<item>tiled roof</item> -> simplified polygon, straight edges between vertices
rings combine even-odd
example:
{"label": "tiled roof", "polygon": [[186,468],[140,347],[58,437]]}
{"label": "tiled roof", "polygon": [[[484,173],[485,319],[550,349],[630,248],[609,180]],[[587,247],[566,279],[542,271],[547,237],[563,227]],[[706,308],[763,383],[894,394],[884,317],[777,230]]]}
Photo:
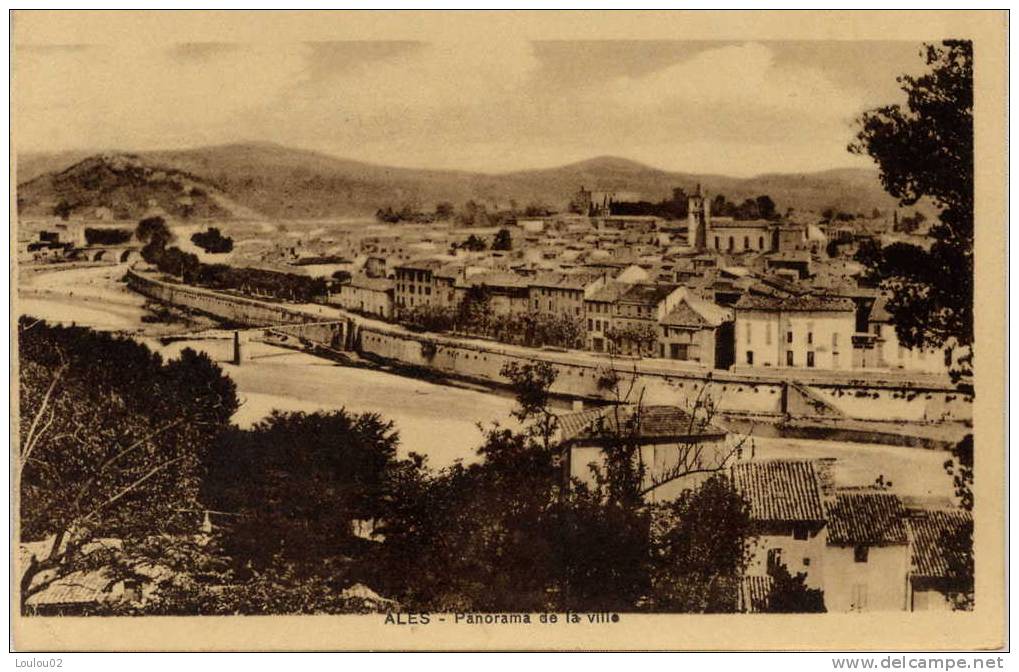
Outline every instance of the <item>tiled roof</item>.
{"label": "tiled roof", "polygon": [[616,407],[611,405],[558,415],[559,439],[563,441],[619,435],[628,435],[636,430],[637,437],[648,439],[657,439],[681,437],[725,435],[724,430],[705,422],[700,418],[693,418],[684,410],[675,406],[643,406],[639,418],[635,420],[637,405],[629,404]]}
{"label": "tiled roof", "polygon": [[629,303],[635,303],[643,305],[656,305],[663,300],[676,289],[679,285],[667,284],[655,284],[639,283],[631,286],[619,296],[619,301]]}
{"label": "tiled roof", "polygon": [[951,567],[962,564],[962,558],[956,557],[953,564],[951,554],[956,553],[946,541],[966,525],[972,525],[972,516],[968,511],[957,509],[911,511],[906,521],[910,545],[912,575],[931,578],[951,578]]}
{"label": "tiled roof", "polygon": [[374,278],[363,275],[354,275],[348,284],[352,287],[360,289],[364,289],[376,291],[387,291],[393,289],[394,285],[394,281],[387,278]]}
{"label": "tiled roof", "polygon": [[712,303],[685,296],[672,311],[661,320],[663,325],[698,327],[716,327],[724,322],[732,319],[731,313],[725,309]]}
{"label": "tiled roof", "polygon": [[732,467],[733,485],[749,503],[751,518],[755,521],[824,521],[819,479],[811,461],[777,459],[773,460],[756,460],[737,462]]}
{"label": "tiled roof", "polygon": [[608,281],[604,286],[600,287],[590,296],[585,300],[600,302],[615,302],[624,291],[628,290],[629,285],[615,281]]}
{"label": "tiled roof", "polygon": [[745,613],[758,613],[763,612],[767,609],[770,593],[774,582],[771,576],[742,576],[740,582],[740,609]]}
{"label": "tiled roof", "polygon": [[827,502],[828,536],[828,545],[852,545],[863,544],[872,545],[905,544],[907,540],[904,520],[906,512],[899,497],[889,492],[869,489],[854,490],[845,489],[837,491],[832,499]]}
{"label": "tiled roof", "polygon": [[732,218],[712,217],[710,223],[710,228],[714,229],[729,228],[767,228],[777,223],[773,221],[760,219],[748,220],[739,220]]}
{"label": "tiled roof", "polygon": [[796,297],[784,297],[762,296],[748,293],[743,295],[735,305],[736,310],[753,310],[795,312],[851,312],[855,311],[855,305],[851,300],[843,298],[832,298],[808,295]]}
{"label": "tiled roof", "polygon": [[530,285],[536,287],[582,290],[590,283],[601,277],[600,273],[579,272],[577,273],[544,273],[540,274],[531,280]]}
{"label": "tiled roof", "polygon": [[396,266],[396,268],[401,269],[428,271],[437,271],[446,263],[437,259],[421,259],[419,260],[413,260]]}

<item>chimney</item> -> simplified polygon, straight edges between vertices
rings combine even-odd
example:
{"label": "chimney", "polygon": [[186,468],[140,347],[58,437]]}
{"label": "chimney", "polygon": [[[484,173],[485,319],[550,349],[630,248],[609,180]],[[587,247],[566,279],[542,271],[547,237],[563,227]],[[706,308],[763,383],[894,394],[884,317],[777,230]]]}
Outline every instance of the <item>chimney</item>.
{"label": "chimney", "polygon": [[826,499],[834,496],[835,489],[834,476],[834,469],[836,458],[832,457],[825,457],[814,460],[814,466],[817,476],[822,498]]}

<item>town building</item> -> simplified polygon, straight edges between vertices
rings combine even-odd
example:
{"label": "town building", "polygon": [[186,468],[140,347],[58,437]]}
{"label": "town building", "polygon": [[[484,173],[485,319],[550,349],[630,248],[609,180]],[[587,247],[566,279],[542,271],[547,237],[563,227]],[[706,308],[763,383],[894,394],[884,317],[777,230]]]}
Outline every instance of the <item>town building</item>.
{"label": "town building", "polygon": [[746,293],[735,305],[735,357],[737,366],[815,368],[846,371],[852,367],[852,337],[855,325],[855,307],[852,301],[810,295],[783,298]]}
{"label": "town building", "polygon": [[393,316],[394,292],[394,281],[386,278],[381,278],[358,274],[353,276],[349,282],[339,285],[335,291],[331,293],[328,299],[328,303],[353,311],[389,319]]}
{"label": "town building", "polygon": [[605,468],[606,451],[617,450],[622,446],[640,445],[633,459],[641,461],[645,468],[641,489],[648,501],[669,501],[724,467],[732,451],[725,431],[707,421],[702,412],[696,416],[677,406],[624,404],[605,406],[559,415],[555,440],[563,452],[563,473],[569,482],[576,480],[590,487],[596,486],[595,470]]}
{"label": "town building", "polygon": [[394,307],[396,311],[407,310],[424,306],[454,307],[456,302],[455,283],[460,274],[459,269],[438,259],[425,259],[401,264],[395,267]]}
{"label": "town building", "polygon": [[726,369],[734,363],[732,311],[694,297],[688,292],[679,301],[659,322],[659,357],[666,359],[693,362],[708,367]]}
{"label": "town building", "polygon": [[529,295],[533,312],[554,316],[565,316],[580,319],[584,316],[584,300],[605,283],[605,276],[597,273],[542,273],[530,280],[529,287]]}
{"label": "town building", "polygon": [[746,576],[770,577],[779,566],[784,566],[792,576],[802,573],[806,575],[805,584],[813,588],[822,588],[824,574],[826,514],[823,505],[824,485],[828,464],[805,460],[750,460],[733,462],[731,473],[733,487],[748,503],[754,538],[750,546],[751,555],[746,570]]}
{"label": "town building", "polygon": [[874,487],[837,489],[826,503],[827,535],[825,559],[824,594],[826,608],[832,612],[863,611],[901,611],[907,609],[907,593],[910,552],[906,527],[906,513],[901,500],[896,494]]}
{"label": "town building", "polygon": [[609,336],[616,353],[629,356],[653,356],[660,351],[658,344],[660,321],[675,308],[687,291],[679,285],[639,283],[628,286],[617,298]]}
{"label": "town building", "polygon": [[960,599],[973,591],[972,575],[967,577],[965,567],[969,562],[955,540],[971,535],[973,522],[971,512],[962,509],[945,507],[933,509],[909,509],[906,521],[906,528],[910,549],[910,568],[907,603],[910,611],[943,611],[955,609]]}

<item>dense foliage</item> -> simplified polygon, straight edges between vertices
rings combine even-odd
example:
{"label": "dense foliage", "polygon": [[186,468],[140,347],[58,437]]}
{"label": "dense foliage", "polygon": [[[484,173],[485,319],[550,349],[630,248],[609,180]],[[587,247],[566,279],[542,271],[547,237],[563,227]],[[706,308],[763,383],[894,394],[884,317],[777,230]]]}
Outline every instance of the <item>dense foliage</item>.
{"label": "dense foliage", "polygon": [[887,307],[892,316],[900,342],[907,347],[941,347],[954,341],[961,345],[973,344],[973,49],[970,41],[949,40],[940,45],[925,45],[928,72],[918,77],[904,76],[898,78],[907,97],[906,105],[891,105],[868,111],[858,121],[860,132],[850,150],[859,154],[869,154],[877,162],[885,189],[903,205],[913,205],[922,198],[928,198],[941,210],[928,235],[934,240],[929,250],[913,245],[899,244],[887,247],[868,261],[869,272],[892,292]]}
{"label": "dense foliage", "polygon": [[233,239],[222,235],[221,231],[216,227],[210,227],[204,232],[197,232],[191,236],[191,242],[208,253],[228,253],[232,251],[233,247]]}
{"label": "dense foliage", "polygon": [[136,233],[138,239],[145,243],[141,253],[143,258],[164,273],[180,277],[184,282],[221,290],[235,290],[300,302],[310,302],[324,296],[328,290],[328,282],[323,278],[252,268],[235,267],[223,264],[205,264],[199,261],[198,256],[168,245],[173,241],[173,235],[163,219],[157,217],[143,220],[139,223]]}
{"label": "dense foliage", "polygon": [[133,236],[133,231],[122,229],[96,228],[88,227],[84,229],[85,240],[87,245],[121,245],[130,241]]}
{"label": "dense foliage", "polygon": [[[26,540],[50,540],[49,549],[28,566],[22,585],[23,600],[47,586],[50,580],[75,571],[83,560],[80,548],[96,538],[115,537],[130,545],[162,533],[177,534],[195,529],[202,518],[198,502],[203,460],[229,422],[238,405],[234,385],[208,357],[185,348],[178,359],[167,361],[135,341],[78,328],[56,326],[24,317],[19,321],[19,451],[16,479],[21,492],[21,537]],[[33,583],[43,572],[54,572],[49,579]]]}

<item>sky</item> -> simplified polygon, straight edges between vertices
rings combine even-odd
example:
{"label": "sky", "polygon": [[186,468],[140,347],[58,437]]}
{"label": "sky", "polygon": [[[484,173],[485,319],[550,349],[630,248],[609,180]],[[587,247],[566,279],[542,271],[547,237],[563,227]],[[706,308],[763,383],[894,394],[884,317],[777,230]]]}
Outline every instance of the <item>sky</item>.
{"label": "sky", "polygon": [[661,169],[740,176],[872,165],[867,158],[851,156],[845,149],[854,136],[853,121],[864,109],[902,101],[895,76],[922,71],[919,43],[902,41],[819,41],[529,40],[489,33],[426,41],[186,42],[150,44],[137,40],[111,44],[16,44],[14,56],[15,139],[19,151],[172,149],[233,142],[266,141],[385,165],[497,172],[549,167],[604,155],[626,157]]}

